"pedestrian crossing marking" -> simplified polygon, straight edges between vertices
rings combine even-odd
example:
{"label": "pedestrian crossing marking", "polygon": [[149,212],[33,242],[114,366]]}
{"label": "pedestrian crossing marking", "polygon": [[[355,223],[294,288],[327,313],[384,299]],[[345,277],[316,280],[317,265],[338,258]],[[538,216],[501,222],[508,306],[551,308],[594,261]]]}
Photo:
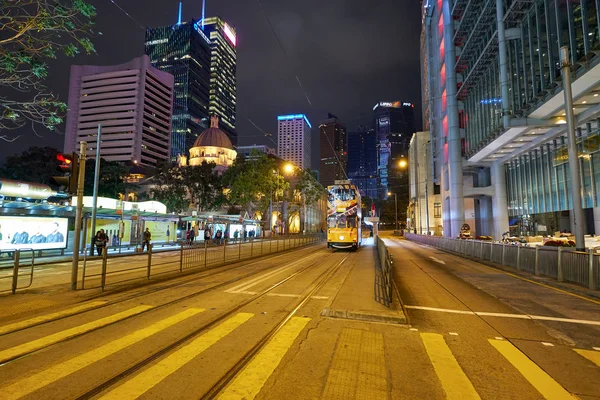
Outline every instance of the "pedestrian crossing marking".
{"label": "pedestrian crossing marking", "polygon": [[147,311],[154,307],[147,305],[141,305],[125,311],[103,318],[59,332],[10,348],[6,350],[0,351],[0,364],[18,357],[59,342],[85,333],[110,324]]}
{"label": "pedestrian crossing marking", "polygon": [[101,397],[103,399],[114,399],[119,400],[136,399],[151,389],[163,380],[186,364],[251,318],[255,314],[247,313],[239,313],[200,336],[152,366],[116,388]]}
{"label": "pedestrian crossing marking", "polygon": [[120,338],[88,352],[51,367],[43,371],[18,381],[2,389],[2,398],[6,400],[15,400],[23,397],[37,390],[107,357],[121,350],[145,339],[163,330],[195,315],[206,310],[202,309],[190,308],[184,311]]}
{"label": "pedestrian crossing marking", "polygon": [[579,349],[574,349],[575,353],[576,352],[582,356],[596,364],[596,365],[600,367],[600,352],[596,351]]}
{"label": "pedestrian crossing marking", "polygon": [[382,333],[356,329],[343,329],[337,345],[322,398],[328,400],[343,400],[353,398],[388,399],[387,374],[385,363],[384,341]]}
{"label": "pedestrian crossing marking", "polygon": [[508,341],[501,341],[493,339],[487,339],[523,376],[545,399],[549,400],[576,399],[557,382],[511,343]]}
{"label": "pedestrian crossing marking", "polygon": [[6,325],[0,327],[0,336],[14,331],[19,330],[38,324],[58,318],[64,317],[101,306],[107,303],[104,301],[93,301],[69,309],[56,312],[36,317]]}
{"label": "pedestrian crossing marking", "polygon": [[429,333],[420,333],[423,342],[427,353],[433,365],[435,371],[446,394],[446,399],[452,400],[455,399],[461,399],[465,400],[472,399],[480,399],[480,397],[453,355],[450,349],[444,340],[443,336],[439,334]]}
{"label": "pedestrian crossing marking", "polygon": [[256,397],[265,383],[277,367],[297,337],[308,323],[311,318],[299,317],[293,317],[272,337],[266,345],[239,374],[217,399],[226,400],[239,399],[250,400]]}

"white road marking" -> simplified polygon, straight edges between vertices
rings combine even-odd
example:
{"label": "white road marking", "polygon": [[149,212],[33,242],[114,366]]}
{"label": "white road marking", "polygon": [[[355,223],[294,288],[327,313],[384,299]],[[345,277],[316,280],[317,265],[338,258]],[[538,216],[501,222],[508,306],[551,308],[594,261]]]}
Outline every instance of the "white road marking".
{"label": "white road marking", "polygon": [[329,296],[313,296],[310,298],[314,299],[319,300],[325,300],[329,299]]}
{"label": "white road marking", "polygon": [[267,293],[267,296],[271,296],[286,297],[300,297],[300,295],[294,294],[276,293]]}
{"label": "white road marking", "polygon": [[502,337],[495,337],[496,340],[504,340],[504,338]]}
{"label": "white road marking", "polygon": [[445,261],[438,259],[432,256],[429,257],[433,260],[433,261],[438,263],[446,265],[444,264],[446,264]]}
{"label": "white road marking", "polygon": [[571,319],[545,316],[541,316],[522,314],[499,313],[485,312],[479,312],[437,308],[431,307],[417,306],[405,305],[405,308],[429,311],[459,314],[467,315],[488,316],[506,318],[526,319],[535,320],[542,320],[560,322],[600,326],[600,321]]}
{"label": "white road marking", "polygon": [[540,342],[545,346],[549,347],[553,347],[555,346],[551,343],[545,342]]}
{"label": "white road marking", "polygon": [[593,347],[594,350],[599,351],[600,351],[600,347]]}
{"label": "white road marking", "polygon": [[454,336],[458,336],[458,333],[454,332],[449,332],[449,335]]}
{"label": "white road marking", "polygon": [[269,279],[274,276],[294,267],[295,265],[285,266],[274,271],[269,272],[251,280],[238,285],[232,288],[226,290],[226,292],[233,293],[238,293],[243,292],[252,287],[260,283]]}
{"label": "white road marking", "polygon": [[415,331],[415,332],[419,330],[415,328],[410,328],[410,331]]}
{"label": "white road marking", "polygon": [[[297,298],[302,296],[298,294],[276,293],[267,293],[267,296],[276,297],[292,297]],[[226,290],[225,293],[236,294],[256,295],[259,292],[247,291],[234,291],[236,292]],[[320,300],[325,300],[329,299],[329,296],[311,296],[311,299]]]}

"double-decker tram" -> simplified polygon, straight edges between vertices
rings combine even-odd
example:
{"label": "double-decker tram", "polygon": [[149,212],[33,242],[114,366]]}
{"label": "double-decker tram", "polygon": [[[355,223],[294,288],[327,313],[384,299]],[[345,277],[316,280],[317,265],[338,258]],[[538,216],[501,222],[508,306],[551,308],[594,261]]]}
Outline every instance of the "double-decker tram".
{"label": "double-decker tram", "polygon": [[328,211],[327,220],[328,224],[327,237],[327,246],[335,248],[351,248],[357,250],[361,243],[361,198],[358,189],[348,181],[335,181],[334,185],[328,187]]}

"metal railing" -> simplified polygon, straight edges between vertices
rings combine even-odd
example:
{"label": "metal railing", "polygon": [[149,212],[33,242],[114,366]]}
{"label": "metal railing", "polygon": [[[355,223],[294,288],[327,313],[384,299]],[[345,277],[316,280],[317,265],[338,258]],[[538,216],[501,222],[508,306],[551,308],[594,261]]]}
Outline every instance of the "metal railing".
{"label": "metal railing", "polygon": [[461,255],[476,258],[534,274],[538,276],[547,276],[558,280],[582,285],[597,291],[600,287],[600,255],[592,249],[585,251],[577,251],[571,248],[542,246],[531,247],[527,246],[466,239],[456,239],[434,236],[429,236],[405,233],[406,239],[428,245]]}
{"label": "metal railing", "polygon": [[152,245],[148,246],[147,252],[125,257],[110,254],[103,248],[101,260],[89,260],[84,256],[83,263],[82,290],[92,280],[92,286],[104,288],[109,285],[124,283],[131,280],[149,279],[153,276],[169,273],[208,269],[217,266],[309,245],[316,243],[323,240],[323,235],[319,234],[276,236],[269,238],[258,238],[222,240],[218,242],[214,240],[194,243],[180,243],[179,248],[171,251],[154,252]]}
{"label": "metal railing", "polygon": [[[17,249],[13,250],[3,250],[13,257],[13,265],[11,266],[0,267],[0,282],[9,281],[10,279],[10,288],[5,288],[0,285],[0,293],[10,291],[15,294],[18,289],[24,289],[31,286],[33,282],[33,278],[35,259],[35,251],[32,249]],[[19,286],[21,276],[22,277],[27,277],[29,281],[26,286]],[[20,270],[27,267],[28,271],[26,275],[20,275]],[[24,264],[21,263],[22,258],[28,260],[28,262]],[[22,256],[30,255],[30,257],[22,257]]]}
{"label": "metal railing", "polygon": [[374,284],[374,292],[375,300],[379,302],[383,301],[383,304],[387,307],[391,307],[393,297],[393,259],[382,239],[378,236],[376,236],[376,245],[378,256],[378,260]]}

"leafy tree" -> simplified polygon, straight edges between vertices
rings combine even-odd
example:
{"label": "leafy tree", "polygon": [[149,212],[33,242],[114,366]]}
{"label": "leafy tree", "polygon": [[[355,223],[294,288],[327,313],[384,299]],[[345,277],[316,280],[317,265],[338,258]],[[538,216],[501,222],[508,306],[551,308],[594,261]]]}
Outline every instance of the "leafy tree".
{"label": "leafy tree", "polygon": [[208,163],[204,160],[201,165],[197,166],[177,167],[180,171],[183,183],[189,192],[191,203],[196,204],[201,211],[206,211],[218,209],[224,203],[225,199],[223,193],[221,182],[218,175],[213,171],[216,165],[214,162]]}
{"label": "leafy tree", "polygon": [[[117,162],[101,159],[100,164],[100,169],[98,191],[98,197],[119,198],[119,195],[125,195],[127,191],[135,190],[137,186],[126,183],[126,178],[129,172],[128,167],[124,164]],[[86,162],[84,189],[84,196],[93,196],[95,172],[95,159],[88,159]]]}
{"label": "leafy tree", "polygon": [[[48,90],[43,82],[48,76],[47,60],[56,58],[60,54],[72,57],[82,51],[88,54],[96,52],[90,38],[96,32],[92,30],[96,13],[95,8],[85,0],[0,0],[0,87],[4,87],[0,96],[0,130],[15,129],[29,122],[33,124],[41,124],[52,130],[61,123],[68,107]],[[8,134],[2,134],[0,139],[13,140]],[[31,92],[34,96],[26,97],[24,93]]]}
{"label": "leafy tree", "polygon": [[303,199],[305,205],[308,206],[313,204],[317,202],[326,192],[325,188],[318,182],[314,176],[313,172],[309,168],[304,170],[298,170],[296,173],[297,180],[295,188],[298,192],[300,192]]}
{"label": "leafy tree", "polygon": [[32,146],[19,155],[9,156],[0,168],[0,178],[9,179],[46,184],[50,184],[50,178],[57,174],[56,169],[59,164],[56,158],[57,154],[59,153],[57,149],[50,147],[38,147]]}
{"label": "leafy tree", "polygon": [[152,179],[153,186],[149,192],[153,199],[162,203],[166,206],[169,211],[178,213],[188,209],[189,205],[188,193],[184,185],[182,173],[180,167],[172,166],[168,163],[164,163],[157,168],[155,174]]}

